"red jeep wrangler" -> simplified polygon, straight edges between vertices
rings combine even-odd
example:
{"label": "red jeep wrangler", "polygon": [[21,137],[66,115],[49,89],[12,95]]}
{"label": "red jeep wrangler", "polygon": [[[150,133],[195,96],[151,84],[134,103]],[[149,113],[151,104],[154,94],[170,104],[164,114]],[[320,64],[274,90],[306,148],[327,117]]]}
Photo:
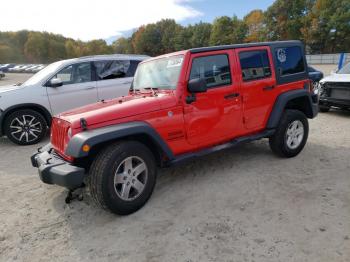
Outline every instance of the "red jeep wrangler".
{"label": "red jeep wrangler", "polygon": [[101,102],[61,114],[53,119],[51,130],[51,143],[40,149],[31,158],[33,166],[38,168],[40,177],[44,183],[55,184],[68,188],[70,192],[87,184],[94,200],[101,206],[115,213],[123,215],[129,214],[141,208],[150,197],[155,186],[157,167],[169,166],[213,152],[231,147],[243,142],[267,138],[273,152],[282,157],[294,157],[302,150],[307,140],[309,128],[307,118],[314,118],[318,111],[318,97],[311,92],[303,44],[298,41],[286,41],[197,48],[156,57],[141,63],[138,67],[129,95],[111,100]]}

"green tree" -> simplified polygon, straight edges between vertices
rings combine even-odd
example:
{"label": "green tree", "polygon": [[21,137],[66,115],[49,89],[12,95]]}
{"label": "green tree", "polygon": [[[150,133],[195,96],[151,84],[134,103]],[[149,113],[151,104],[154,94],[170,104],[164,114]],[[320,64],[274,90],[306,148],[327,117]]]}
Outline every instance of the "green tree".
{"label": "green tree", "polygon": [[328,53],[349,51],[350,43],[350,0],[317,0],[314,4],[311,10],[305,18],[305,25],[302,29],[303,38],[312,51],[318,53]]}
{"label": "green tree", "polygon": [[133,53],[133,49],[132,45],[131,40],[130,38],[121,37],[114,42],[112,46],[113,46],[113,50],[115,53],[124,54],[131,54]]}
{"label": "green tree", "polygon": [[24,54],[28,62],[38,63],[43,62],[47,62],[48,60],[48,39],[44,37],[44,34],[37,32],[31,32],[28,34],[28,38],[24,46]]}
{"label": "green tree", "polygon": [[276,0],[267,10],[264,15],[265,19],[267,34],[267,38],[270,40],[275,40],[302,39],[301,29],[305,26],[305,16],[310,12],[309,8],[313,5],[314,0]]}
{"label": "green tree", "polygon": [[190,41],[191,48],[192,47],[202,47],[209,46],[210,44],[210,40],[212,29],[212,25],[209,23],[205,23],[201,22],[197,24],[195,24],[192,28],[192,35]]}
{"label": "green tree", "polygon": [[266,39],[266,32],[265,28],[266,26],[264,22],[264,12],[261,10],[257,9],[252,11],[245,16],[243,20],[247,28],[247,34],[245,40],[247,42],[258,42],[265,41]]}
{"label": "green tree", "polygon": [[213,23],[210,39],[210,44],[213,45],[220,45],[231,44],[233,43],[233,39],[232,32],[233,31],[232,24],[232,20],[230,17],[226,16],[221,16],[223,17],[216,18]]}

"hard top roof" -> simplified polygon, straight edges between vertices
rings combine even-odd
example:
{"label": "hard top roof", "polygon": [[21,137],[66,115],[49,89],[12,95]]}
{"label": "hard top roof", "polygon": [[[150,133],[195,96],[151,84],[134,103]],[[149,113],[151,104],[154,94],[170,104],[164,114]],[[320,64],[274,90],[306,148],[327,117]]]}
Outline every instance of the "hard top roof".
{"label": "hard top roof", "polygon": [[268,42],[252,43],[236,44],[230,45],[226,45],[207,47],[193,48],[188,50],[192,53],[197,53],[213,51],[229,49],[245,48],[250,47],[269,46],[277,46],[296,45],[302,45],[302,42],[298,40],[291,40],[287,41],[278,41]]}

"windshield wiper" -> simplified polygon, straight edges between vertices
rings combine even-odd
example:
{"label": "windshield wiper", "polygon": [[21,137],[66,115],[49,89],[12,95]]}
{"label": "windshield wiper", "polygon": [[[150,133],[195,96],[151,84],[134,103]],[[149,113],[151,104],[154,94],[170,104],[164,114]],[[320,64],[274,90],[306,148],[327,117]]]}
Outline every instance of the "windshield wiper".
{"label": "windshield wiper", "polygon": [[155,87],[146,87],[141,89],[147,90],[151,90],[153,95],[157,95],[157,92],[159,89]]}

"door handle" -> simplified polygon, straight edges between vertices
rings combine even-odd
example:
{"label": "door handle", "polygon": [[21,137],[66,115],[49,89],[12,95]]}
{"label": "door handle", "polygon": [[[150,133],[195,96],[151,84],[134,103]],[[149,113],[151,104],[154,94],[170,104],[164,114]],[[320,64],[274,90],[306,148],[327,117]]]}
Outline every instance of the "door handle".
{"label": "door handle", "polygon": [[225,95],[224,98],[227,99],[232,99],[237,97],[241,94],[237,93],[230,93],[232,94]]}
{"label": "door handle", "polygon": [[269,91],[274,89],[275,87],[275,85],[271,85],[273,86],[267,86],[263,88],[263,91]]}
{"label": "door handle", "polygon": [[93,86],[88,86],[90,87],[86,87],[85,90],[88,90],[96,88]]}

